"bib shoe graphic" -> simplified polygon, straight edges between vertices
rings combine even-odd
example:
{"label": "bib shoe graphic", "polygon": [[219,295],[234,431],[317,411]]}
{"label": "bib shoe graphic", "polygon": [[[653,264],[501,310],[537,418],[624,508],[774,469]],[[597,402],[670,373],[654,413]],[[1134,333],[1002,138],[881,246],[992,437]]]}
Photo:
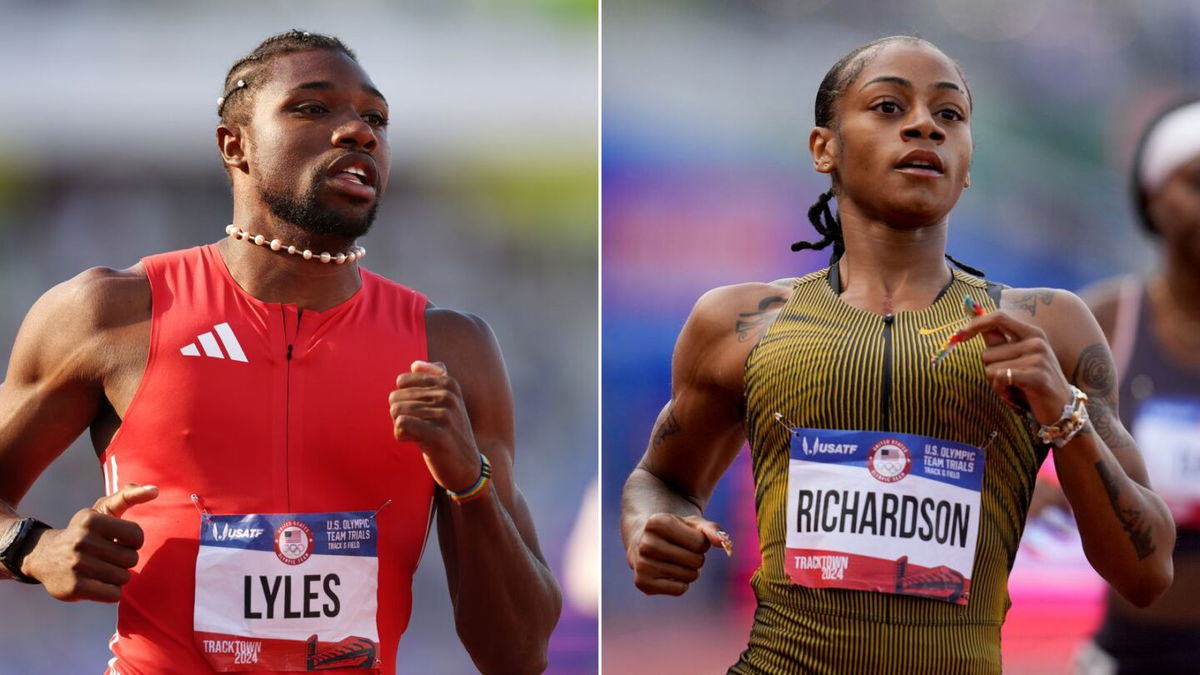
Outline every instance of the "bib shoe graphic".
{"label": "bib shoe graphic", "polygon": [[316,671],[353,668],[358,669],[370,667],[375,659],[375,643],[365,638],[352,636],[337,642],[323,642],[318,640],[315,634],[308,639],[308,649],[307,666],[309,671]]}

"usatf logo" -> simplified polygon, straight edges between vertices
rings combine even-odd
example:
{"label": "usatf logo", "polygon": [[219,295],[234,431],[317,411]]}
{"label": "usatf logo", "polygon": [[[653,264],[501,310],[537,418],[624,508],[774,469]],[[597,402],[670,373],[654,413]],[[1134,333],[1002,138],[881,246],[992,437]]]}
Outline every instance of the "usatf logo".
{"label": "usatf logo", "polygon": [[801,437],[801,447],[802,451],[805,455],[826,454],[855,454],[858,450],[858,445],[854,444],[842,443],[838,444],[832,443],[824,443],[820,441],[819,437],[814,437],[811,446],[808,441],[808,437]]}
{"label": "usatf logo", "polygon": [[881,482],[890,483],[896,482],[908,475],[911,469],[911,452],[901,441],[894,439],[885,439],[879,441],[872,446],[867,459],[867,466],[871,475]]}
{"label": "usatf logo", "polygon": [[211,527],[211,538],[215,541],[242,540],[251,540],[256,539],[263,534],[264,530],[260,528],[253,528],[238,526],[232,526],[228,523],[223,523],[220,530],[214,522]]}
{"label": "usatf logo", "polygon": [[300,521],[290,520],[280,525],[275,532],[274,541],[274,547],[277,557],[284,563],[290,565],[298,565],[306,561],[313,551],[314,541],[312,532],[308,525]]}

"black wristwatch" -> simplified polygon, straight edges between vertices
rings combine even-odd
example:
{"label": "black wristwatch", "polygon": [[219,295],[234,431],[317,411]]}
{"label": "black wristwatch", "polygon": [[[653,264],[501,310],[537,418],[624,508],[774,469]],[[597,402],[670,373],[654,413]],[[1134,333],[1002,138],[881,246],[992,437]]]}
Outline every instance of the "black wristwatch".
{"label": "black wristwatch", "polygon": [[41,529],[50,529],[50,526],[34,518],[24,518],[15,526],[10,528],[4,537],[0,541],[0,562],[15,579],[23,583],[32,584],[39,584],[38,580],[21,572],[21,563],[26,553],[26,547],[32,534]]}

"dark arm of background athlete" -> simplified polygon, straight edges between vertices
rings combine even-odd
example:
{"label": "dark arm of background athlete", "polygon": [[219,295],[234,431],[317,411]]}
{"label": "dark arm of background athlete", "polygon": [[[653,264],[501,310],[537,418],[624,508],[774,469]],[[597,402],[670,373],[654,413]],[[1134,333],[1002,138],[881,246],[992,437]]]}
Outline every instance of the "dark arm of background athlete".
{"label": "dark arm of background athlete", "polygon": [[[549,637],[561,611],[561,593],[539,548],[531,514],[513,478],[515,439],[511,388],[498,344],[486,323],[476,317],[445,309],[429,309],[426,314],[430,361],[445,363],[447,380],[437,382],[444,389],[439,404],[462,410],[440,426],[443,431],[465,421],[466,426],[451,446],[431,434],[422,445],[436,480],[439,476],[433,453],[452,453],[472,444],[490,460],[493,470],[492,482],[482,497],[464,504],[450,501],[441,488],[435,488],[438,531],[458,634],[478,668],[485,673],[535,673],[546,669]],[[478,454],[468,447],[469,472],[449,486],[458,491],[467,488],[479,474]]]}
{"label": "dark arm of background athlete", "polygon": [[645,454],[626,482],[622,498],[621,527],[628,562],[634,571],[635,585],[646,594],[682,595],[696,579],[709,547],[722,543],[718,525],[703,518],[703,512],[716,485],[746,441],[741,418],[743,371],[746,356],[764,327],[783,300],[780,288],[767,284],[746,284],[711,290],[697,302],[676,343],[672,366],[672,396],[656,421]]}
{"label": "dark arm of background athlete", "polygon": [[[96,267],[50,290],[31,308],[16,338],[5,381],[0,386],[0,532],[6,532],[21,516],[15,509],[37,478],[88,426],[111,411],[105,388],[118,364],[136,357],[138,340],[148,340],[149,286],[137,267],[121,272]],[[79,510],[64,528],[41,531],[33,540],[20,571],[42,581],[47,593],[58,599],[115,602],[120,598],[120,587],[130,579],[128,569],[136,564],[143,536],[140,527],[119,517],[129,506],[156,497],[154,490],[128,487],[113,495],[99,499],[93,507]],[[76,494],[63,497],[75,501]]]}

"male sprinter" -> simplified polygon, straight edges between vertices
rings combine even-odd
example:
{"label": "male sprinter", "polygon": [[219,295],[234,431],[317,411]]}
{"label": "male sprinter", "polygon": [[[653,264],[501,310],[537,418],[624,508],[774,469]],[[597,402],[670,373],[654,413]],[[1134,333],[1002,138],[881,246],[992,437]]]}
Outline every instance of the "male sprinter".
{"label": "male sprinter", "polygon": [[[16,339],[6,380],[0,388],[0,573],[42,586],[56,599],[120,602],[108,673],[206,673],[214,671],[364,670],[395,673],[397,645],[409,619],[413,575],[435,510],[458,634],[481,672],[540,673],[560,606],[560,592],[540,552],[528,508],[513,481],[514,428],[511,392],[498,345],[482,319],[428,304],[425,297],[360,267],[365,250],[355,242],[370,226],[388,177],[387,103],[347,48],[335,38],[294,31],[269,38],[231,68],[218,107],[217,144],[233,188],[233,219],[225,239],[210,245],[147,257],[127,270],[91,269],[47,292],[31,309]],[[83,431],[89,428],[109,492],[57,529],[15,509],[42,471]]]}

